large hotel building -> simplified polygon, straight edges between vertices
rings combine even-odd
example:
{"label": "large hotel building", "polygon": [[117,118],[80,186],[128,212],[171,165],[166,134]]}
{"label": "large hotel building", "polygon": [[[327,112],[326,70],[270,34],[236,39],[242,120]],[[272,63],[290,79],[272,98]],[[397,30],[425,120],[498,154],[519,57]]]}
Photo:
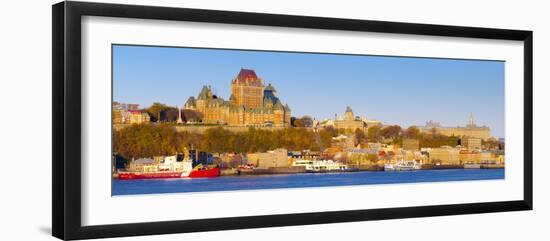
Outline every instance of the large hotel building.
{"label": "large hotel building", "polygon": [[290,126],[290,121],[291,111],[288,105],[283,105],[277,96],[277,92],[271,84],[265,85],[263,80],[257,76],[254,70],[245,69],[241,69],[237,76],[231,82],[231,95],[228,101],[222,98],[213,94],[210,86],[204,86],[197,97],[189,97],[183,108],[200,112],[203,116],[202,121],[204,123],[227,124],[231,126],[260,126],[264,125],[277,126]]}

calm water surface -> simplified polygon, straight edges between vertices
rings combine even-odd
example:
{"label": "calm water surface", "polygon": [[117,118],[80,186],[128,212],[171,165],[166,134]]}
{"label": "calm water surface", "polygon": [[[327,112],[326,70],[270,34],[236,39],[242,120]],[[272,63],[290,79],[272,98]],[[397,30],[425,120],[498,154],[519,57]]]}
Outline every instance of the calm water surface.
{"label": "calm water surface", "polygon": [[187,178],[177,179],[163,179],[119,180],[117,179],[112,181],[112,195],[152,194],[165,193],[197,192],[263,189],[315,187],[358,185],[387,184],[425,182],[434,182],[499,179],[504,179],[504,169],[453,169],[451,170],[423,170],[404,172],[361,172],[339,173],[319,173],[315,174],[309,173],[281,175],[237,176],[225,176],[214,178],[207,178],[191,179]]}

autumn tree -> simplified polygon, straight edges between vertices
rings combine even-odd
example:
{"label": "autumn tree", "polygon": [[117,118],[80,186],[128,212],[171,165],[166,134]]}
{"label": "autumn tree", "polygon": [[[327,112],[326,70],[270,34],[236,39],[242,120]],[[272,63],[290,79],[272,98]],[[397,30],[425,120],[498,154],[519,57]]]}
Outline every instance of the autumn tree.
{"label": "autumn tree", "polygon": [[183,111],[182,109],[182,120],[186,121],[187,122],[199,122],[203,119],[204,115],[200,112],[193,110],[188,109],[184,109]]}
{"label": "autumn tree", "polygon": [[113,140],[114,150],[120,155],[129,160],[133,158],[150,157],[160,155],[171,155],[175,154],[178,144],[177,134],[174,128],[169,126],[163,125],[154,126],[152,125],[139,125],[135,124],[114,132]]}
{"label": "autumn tree", "polygon": [[355,131],[355,136],[357,143],[363,143],[367,141],[367,136],[364,131],[358,128],[356,128]]}
{"label": "autumn tree", "polygon": [[146,109],[146,110],[150,117],[152,122],[158,122],[160,117],[160,121],[166,121],[166,113],[165,111],[170,108],[170,107],[164,104],[158,102],[154,102],[150,107]]}
{"label": "autumn tree", "polygon": [[179,112],[178,108],[174,107],[168,107],[163,111],[164,113],[164,120],[162,121],[171,122],[176,122],[178,117]]}
{"label": "autumn tree", "polygon": [[392,126],[387,126],[381,129],[380,134],[382,137],[387,138],[393,139],[397,138],[401,136],[402,128],[398,125],[390,125]]}
{"label": "autumn tree", "polygon": [[415,126],[409,126],[404,132],[404,136],[408,138],[414,139],[418,139],[420,136],[420,130]]}
{"label": "autumn tree", "polygon": [[372,142],[376,142],[379,141],[380,137],[380,132],[381,128],[378,126],[374,126],[369,128],[368,127],[367,136],[368,140]]}

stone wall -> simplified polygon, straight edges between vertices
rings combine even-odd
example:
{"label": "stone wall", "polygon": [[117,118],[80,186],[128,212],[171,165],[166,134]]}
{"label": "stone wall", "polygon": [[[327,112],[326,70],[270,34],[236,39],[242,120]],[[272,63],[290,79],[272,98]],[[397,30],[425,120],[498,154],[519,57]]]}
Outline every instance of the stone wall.
{"label": "stone wall", "polygon": [[[198,133],[202,133],[207,130],[207,129],[221,127],[218,125],[176,125],[174,126],[178,132],[185,132],[183,131]],[[235,132],[242,132],[246,131],[250,128],[249,127],[243,126],[220,126],[226,129]],[[281,127],[276,126],[272,127],[255,127],[256,129],[269,130],[280,130],[285,128],[287,127]],[[112,129],[118,130],[122,129],[126,127],[130,126],[130,124],[114,124]]]}

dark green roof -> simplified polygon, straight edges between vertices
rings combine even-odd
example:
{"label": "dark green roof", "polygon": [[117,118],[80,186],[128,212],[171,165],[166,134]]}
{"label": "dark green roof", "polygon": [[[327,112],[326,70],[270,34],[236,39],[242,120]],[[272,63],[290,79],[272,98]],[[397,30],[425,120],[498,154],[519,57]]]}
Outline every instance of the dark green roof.
{"label": "dark green roof", "polygon": [[185,105],[194,106],[194,107],[196,106],[196,102],[194,97],[192,96],[190,97],[189,97],[186,103],[185,104]]}
{"label": "dark green roof", "polygon": [[285,103],[285,107],[284,108],[286,112],[287,110],[287,112],[292,110],[290,108],[287,103],[286,105]]}
{"label": "dark green roof", "polygon": [[270,84],[268,84],[268,85],[265,89],[266,91],[270,91],[275,92],[276,91],[274,87]]}
{"label": "dark green roof", "polygon": [[210,88],[208,86],[204,85],[198,96],[199,99],[207,99],[208,97],[208,93],[210,90]]}

